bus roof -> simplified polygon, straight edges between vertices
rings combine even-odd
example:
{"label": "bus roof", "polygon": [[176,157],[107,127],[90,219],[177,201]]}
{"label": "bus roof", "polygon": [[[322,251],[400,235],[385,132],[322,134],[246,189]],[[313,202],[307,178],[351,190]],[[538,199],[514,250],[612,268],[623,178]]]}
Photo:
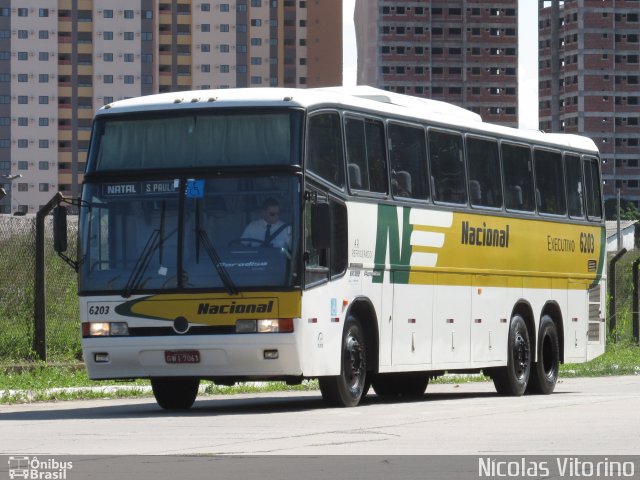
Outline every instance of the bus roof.
{"label": "bus roof", "polygon": [[550,134],[535,130],[522,130],[483,122],[479,115],[463,108],[445,102],[405,95],[365,86],[300,89],[284,88],[248,88],[186,91],[151,95],[122,100],[104,106],[97,111],[96,116],[114,114],[203,108],[240,107],[298,107],[309,109],[326,106],[349,107],[380,114],[387,114],[403,118],[408,121],[427,121],[454,128],[460,128],[507,138],[589,151],[595,154],[599,151],[591,138],[572,134]]}

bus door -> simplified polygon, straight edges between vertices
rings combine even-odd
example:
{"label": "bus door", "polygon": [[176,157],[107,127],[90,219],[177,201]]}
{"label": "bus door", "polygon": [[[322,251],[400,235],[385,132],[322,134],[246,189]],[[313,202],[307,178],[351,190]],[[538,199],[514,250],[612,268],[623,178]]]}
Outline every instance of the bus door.
{"label": "bus door", "polygon": [[392,328],[393,332],[392,349],[392,365],[411,365],[431,363],[432,325],[433,293],[433,273],[411,273],[411,284],[406,283],[406,272],[390,272],[395,277],[392,283],[393,291],[393,299]]}

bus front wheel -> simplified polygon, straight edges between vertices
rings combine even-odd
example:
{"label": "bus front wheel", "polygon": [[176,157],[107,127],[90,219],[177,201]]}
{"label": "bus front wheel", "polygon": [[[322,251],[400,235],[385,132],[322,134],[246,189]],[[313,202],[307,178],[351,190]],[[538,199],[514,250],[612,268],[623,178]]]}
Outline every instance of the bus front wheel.
{"label": "bus front wheel", "polygon": [[560,353],[557,328],[550,316],[544,315],[540,323],[537,348],[537,357],[538,361],[533,364],[532,370],[527,389],[527,392],[539,394],[549,394],[553,392],[558,378]]}
{"label": "bus front wheel", "polygon": [[196,379],[172,378],[152,378],[151,383],[153,394],[159,406],[167,410],[185,410],[190,408],[193,404],[197,396],[200,380]]}
{"label": "bus front wheel", "polygon": [[511,321],[508,338],[507,366],[493,369],[491,375],[497,392],[501,395],[516,396],[520,396],[524,394],[528,383],[531,369],[531,351],[530,340],[526,324],[523,318],[519,315],[514,315]]}
{"label": "bus front wheel", "polygon": [[365,395],[369,385],[366,379],[367,375],[366,366],[366,347],[364,333],[360,322],[354,317],[349,317],[343,331],[341,351],[341,368],[340,375],[319,378],[319,383],[322,396],[326,403],[334,406],[349,407],[356,406]]}

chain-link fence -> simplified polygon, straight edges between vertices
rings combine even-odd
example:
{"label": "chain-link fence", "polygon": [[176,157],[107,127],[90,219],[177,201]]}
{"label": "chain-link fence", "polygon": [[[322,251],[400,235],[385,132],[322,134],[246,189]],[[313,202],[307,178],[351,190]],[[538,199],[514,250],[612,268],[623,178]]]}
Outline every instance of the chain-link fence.
{"label": "chain-link fence", "polygon": [[[34,313],[36,254],[36,219],[35,215],[21,216],[0,215],[0,361],[6,363],[38,359],[34,347]],[[46,339],[47,361],[70,361],[81,357],[80,334],[76,274],[73,269],[57,256],[53,249],[52,216],[48,215],[45,220],[45,296]],[[68,221],[69,245],[69,257],[76,258],[77,218],[70,216]]]}
{"label": "chain-link fence", "polygon": [[[640,258],[640,250],[635,249],[628,252],[620,258],[616,265],[615,272],[615,288],[616,292],[615,301],[615,330],[609,338],[610,341],[614,341],[629,342],[633,341],[633,264],[636,259]],[[607,310],[611,315],[611,304]],[[608,318],[607,326],[610,324],[611,318]],[[612,302],[611,297],[607,301]]]}

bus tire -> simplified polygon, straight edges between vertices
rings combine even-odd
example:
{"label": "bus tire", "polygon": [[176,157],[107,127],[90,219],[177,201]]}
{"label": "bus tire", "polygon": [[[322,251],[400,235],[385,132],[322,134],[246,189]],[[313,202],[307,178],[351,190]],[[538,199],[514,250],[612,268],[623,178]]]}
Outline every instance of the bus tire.
{"label": "bus tire", "polygon": [[151,385],[154,396],[159,406],[167,410],[185,410],[190,408],[193,404],[197,396],[200,380],[188,378],[151,378]]}
{"label": "bus tire", "polygon": [[319,378],[319,383],[322,396],[326,403],[333,406],[348,407],[357,406],[366,393],[368,387],[366,365],[366,348],[364,332],[358,319],[354,317],[349,317],[343,330],[341,352],[341,368],[340,375]]}
{"label": "bus tire", "polygon": [[533,364],[531,373],[527,389],[527,393],[544,394],[549,394],[553,392],[558,378],[560,358],[558,332],[555,324],[549,316],[546,315],[542,317],[540,324],[537,347],[537,357],[538,361]]}
{"label": "bus tire", "polygon": [[428,385],[429,378],[428,374],[421,372],[409,372],[405,373],[377,374],[372,381],[372,386],[376,394],[381,397],[394,397],[398,396],[407,397],[420,397],[424,394]]}
{"label": "bus tire", "polygon": [[508,337],[507,366],[492,369],[491,375],[497,392],[501,395],[512,396],[520,396],[524,394],[529,380],[531,368],[531,349],[529,336],[526,324],[522,316],[518,315],[514,315],[511,320]]}

